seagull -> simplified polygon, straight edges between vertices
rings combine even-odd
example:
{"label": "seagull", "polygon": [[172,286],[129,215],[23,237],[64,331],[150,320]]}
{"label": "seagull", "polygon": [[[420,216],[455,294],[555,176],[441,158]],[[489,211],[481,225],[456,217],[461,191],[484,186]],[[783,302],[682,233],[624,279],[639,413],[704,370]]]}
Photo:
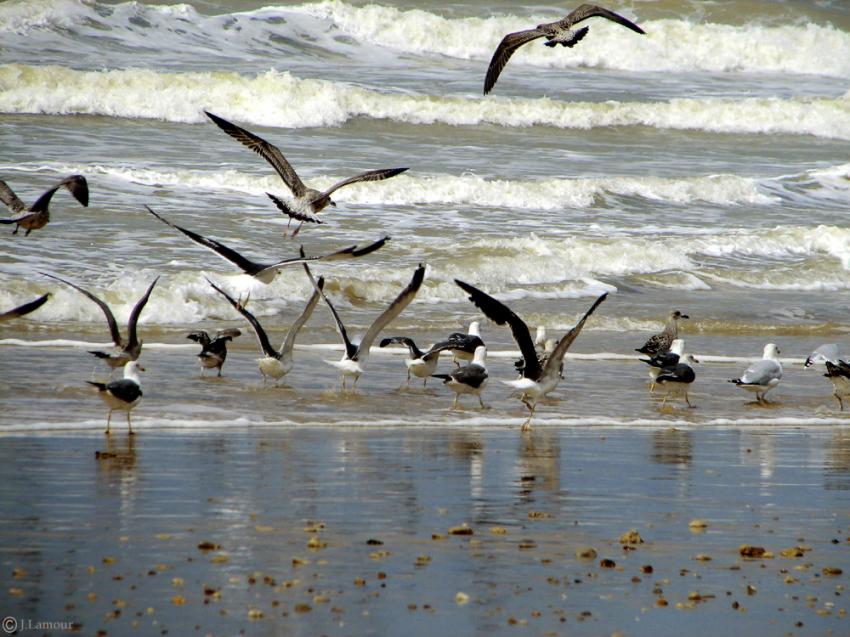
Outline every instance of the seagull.
{"label": "seagull", "polygon": [[479,345],[475,350],[471,364],[460,367],[447,374],[436,374],[432,376],[441,379],[455,394],[452,409],[457,409],[460,394],[474,394],[478,396],[480,407],[486,409],[481,393],[487,383],[488,377],[486,366],[486,349],[485,345]]}
{"label": "seagull", "polygon": [[[551,338],[547,338],[547,328],[540,324],[537,328],[534,340],[535,350],[541,366],[545,365],[546,360],[552,353],[556,347],[557,341]],[[514,366],[518,374],[522,377],[522,372],[524,368],[525,364],[524,358],[521,357],[514,362]]]}
{"label": "seagull", "polygon": [[381,331],[405,309],[414,299],[424,279],[425,267],[420,263],[410,282],[379,317],[372,323],[359,343],[353,343],[349,338],[344,325],[336,310],[328,298],[317,284],[306,264],[304,264],[305,271],[316,289],[321,295],[330,310],[345,347],[345,352],[341,361],[324,361],[342,371],[342,390],[346,389],[346,376],[354,376],[354,387],[364,370],[363,365],[366,361],[370,352],[370,347]]}
{"label": "seagull", "polygon": [[692,365],[699,362],[693,355],[688,354],[680,358],[680,361],[673,365],[662,369],[655,382],[667,391],[660,406],[663,408],[671,394],[683,394],[688,407],[695,407],[689,402],[688,391],[690,386],[694,381],[696,376]]}
{"label": "seagull", "polygon": [[520,379],[502,382],[514,388],[521,396],[521,400],[529,410],[529,417],[520,428],[524,431],[528,430],[534,413],[537,401],[555,388],[560,380],[560,368],[566,352],[580,333],[587,319],[607,297],[606,293],[597,298],[590,308],[573,328],[559,340],[555,348],[543,366],[539,358],[527,324],[507,306],[484,292],[465,282],[455,279],[455,283],[469,294],[469,299],[491,320],[500,325],[508,324],[525,362]]}
{"label": "seagull", "polygon": [[83,175],[73,175],[65,178],[41,195],[32,206],[28,207],[24,204],[4,181],[0,180],[0,199],[16,216],[9,219],[0,219],[0,224],[17,224],[12,234],[16,234],[23,227],[26,231],[24,236],[28,236],[31,231],[43,228],[49,221],[49,204],[56,191],[62,187],[67,188],[77,201],[85,207],[88,207],[89,195],[87,180]]}
{"label": "seagull", "polygon": [[673,342],[678,336],[678,321],[681,319],[690,319],[688,315],[677,310],[670,313],[667,320],[664,328],[661,332],[650,337],[642,347],[635,350],[638,352],[652,356],[665,353],[669,351]]}
{"label": "seagull", "polygon": [[122,379],[108,383],[85,381],[97,388],[100,396],[109,408],[106,432],[107,436],[111,433],[110,426],[112,413],[116,410],[123,410],[127,412],[128,434],[134,436],[131,423],[130,411],[140,402],[143,393],[140,384],[138,372],[146,371],[134,360],[126,363],[124,367],[124,375]]}
{"label": "seagull", "polygon": [[286,266],[311,261],[335,261],[352,259],[367,255],[381,248],[391,238],[387,236],[362,248],[355,245],[326,255],[307,257],[303,255],[281,260],[271,264],[255,262],[243,256],[234,250],[216,240],[207,238],[186,229],[167,220],[146,206],[147,210],[156,218],[187,236],[197,243],[213,251],[226,260],[234,264],[247,274],[266,284],[271,283],[280,269]]}
{"label": "seagull", "polygon": [[217,331],[213,338],[206,331],[201,330],[188,334],[187,338],[199,343],[202,347],[202,351],[197,356],[203,369],[217,369],[219,378],[222,374],[222,368],[227,356],[227,342],[241,335],[241,330],[234,328],[229,328]]}
{"label": "seagull", "polygon": [[843,403],[842,396],[846,397],[850,395],[850,363],[840,360],[834,363],[828,360],[825,363],[827,372],[823,375],[829,378],[833,385],[834,391],[833,395],[838,401],[840,406],[840,410],[843,411]]}
{"label": "seagull", "polygon": [[684,349],[684,340],[676,338],[672,342],[669,351],[665,353],[656,355],[649,359],[639,358],[640,361],[645,363],[650,366],[649,374],[651,379],[650,392],[655,391],[656,380],[658,376],[664,369],[672,367],[678,364],[683,353]]}
{"label": "seagull", "polygon": [[0,314],[0,322],[3,322],[15,319],[30,313],[38,309],[47,301],[51,294],[47,293],[36,299],[21,305],[13,309]]}
{"label": "seagull", "polygon": [[423,387],[427,385],[427,379],[436,371],[440,355],[443,350],[432,348],[426,352],[422,352],[411,338],[405,337],[391,337],[380,340],[379,346],[383,348],[395,343],[403,345],[407,347],[409,352],[409,356],[405,361],[408,370],[407,379],[407,385],[410,385],[411,373],[418,378],[423,378]]}
{"label": "seagull", "polygon": [[[315,215],[320,212],[329,205],[336,207],[336,203],[331,198],[331,194],[342,187],[359,182],[384,180],[405,172],[409,168],[380,169],[364,172],[336,183],[324,192],[307,187],[302,181],[278,148],[256,135],[212,113],[205,111],[206,115],[220,128],[229,135],[265,159],[276,171],[295,197],[296,211],[273,195],[266,193],[281,211],[290,216],[290,224],[293,217],[302,222],[322,223]],[[292,236],[297,234],[301,226],[300,224]]]}
{"label": "seagull", "polygon": [[511,33],[505,36],[498,46],[489,64],[485,80],[483,94],[488,94],[494,86],[501,72],[515,51],[525,44],[542,37],[547,38],[546,46],[554,47],[558,44],[571,48],[584,38],[590,27],[586,27],[573,31],[572,26],[591,17],[602,17],[617,23],[640,34],[645,34],[644,30],[624,17],[611,11],[596,5],[583,4],[561,20],[550,23],[541,24],[532,29]]}
{"label": "seagull", "polygon": [[804,363],[804,367],[808,368],[818,364],[823,365],[828,361],[834,364],[845,360],[844,356],[838,344],[834,343],[822,345],[815,349],[807,358]]}
{"label": "seagull", "polygon": [[77,285],[59,277],[42,272],[45,276],[59,281],[79,291],[100,307],[106,318],[115,348],[113,352],[90,351],[91,354],[103,360],[112,370],[123,367],[128,363],[138,359],[142,349],[142,342],[137,337],[137,322],[142,311],[147,303],[151,293],[158,281],[158,275],[149,286],[144,294],[134,306],[129,316],[126,341],[121,337],[117,323],[111,310],[106,303],[89,291]]}
{"label": "seagull", "polygon": [[[310,298],[305,309],[292,325],[279,349],[274,350],[264,329],[254,315],[245,308],[246,303],[235,300],[222,289],[207,279],[210,285],[226,299],[251,325],[254,331],[263,356],[257,362],[265,384],[269,376],[276,381],[286,375],[293,368],[293,352],[295,340],[299,331],[310,317],[319,299],[319,292],[315,291]],[[320,277],[316,285],[319,290],[324,286],[324,280]]]}
{"label": "seagull", "polygon": [[469,326],[468,333],[457,332],[450,334],[447,339],[436,344],[431,349],[438,349],[442,351],[447,349],[452,352],[454,365],[459,366],[459,360],[472,361],[477,347],[485,345],[480,336],[479,328],[480,326],[478,321],[472,321]]}
{"label": "seagull", "polygon": [[775,344],[770,343],[764,346],[763,359],[750,365],[742,376],[736,379],[728,380],[745,389],[756,393],[756,400],[761,404],[768,404],[764,395],[781,381],[783,372],[778,356],[780,352]]}

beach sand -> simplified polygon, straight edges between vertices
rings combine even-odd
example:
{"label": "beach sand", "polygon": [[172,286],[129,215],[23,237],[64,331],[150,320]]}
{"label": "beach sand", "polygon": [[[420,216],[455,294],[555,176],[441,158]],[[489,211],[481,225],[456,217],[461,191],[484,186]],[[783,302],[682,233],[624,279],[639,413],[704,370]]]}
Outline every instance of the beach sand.
{"label": "beach sand", "polygon": [[[53,621],[58,628],[20,634],[63,634],[74,627],[83,634],[258,635],[276,634],[337,635],[533,634],[538,635],[848,635],[846,583],[850,564],[850,434],[830,428],[674,428],[659,426],[542,428],[525,435],[506,428],[330,427],[254,428],[181,431],[149,429],[130,439],[120,426],[110,438],[90,432],[5,435],[0,446],[0,486],[4,515],[0,525],[2,612],[22,629]],[[742,557],[742,544],[766,549],[763,557]]]}

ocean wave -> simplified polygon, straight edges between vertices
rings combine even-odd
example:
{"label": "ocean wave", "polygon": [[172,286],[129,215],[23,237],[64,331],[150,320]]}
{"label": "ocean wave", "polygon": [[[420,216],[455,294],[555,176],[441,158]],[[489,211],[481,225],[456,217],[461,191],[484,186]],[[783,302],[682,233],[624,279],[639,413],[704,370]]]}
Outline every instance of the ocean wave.
{"label": "ocean wave", "polygon": [[[108,4],[82,0],[27,0],[0,4],[0,30],[8,46],[26,48],[45,35],[67,42],[67,48],[90,46],[90,41],[106,37],[128,49],[145,50],[152,54],[184,51],[187,45],[214,57],[226,52],[229,56],[258,58],[283,49],[296,53],[320,49],[329,55],[385,56],[390,53],[487,61],[504,34],[563,16],[561,11],[523,15],[491,15],[487,17],[447,17],[431,11],[370,4],[359,6],[336,0],[288,6],[270,6],[251,11],[206,16],[188,4],[151,5],[135,2]],[[647,20],[634,10],[625,12],[648,32],[644,37],[625,32],[621,27],[600,19],[591,22],[593,44],[555,52],[538,44],[520,48],[511,64],[555,68],[586,67],[633,71],[791,73],[850,78],[850,35],[831,26],[810,23],[770,25],[754,21],[740,26],[675,19]]]}
{"label": "ocean wave", "polygon": [[576,129],[617,126],[647,126],[661,129],[692,130],[723,133],[810,135],[838,139],[850,139],[850,92],[839,98],[817,98],[675,99],[663,102],[564,102],[550,99],[445,97],[381,92],[326,80],[301,79],[287,72],[270,71],[256,76],[245,76],[230,72],[202,73],[170,73],[139,69],[129,69],[88,72],[56,66],[32,66],[13,64],[0,66],[0,113],[84,114],[190,123],[205,122],[204,109],[211,109],[226,118],[257,125],[291,128],[341,125],[354,118],[387,119],[417,125],[443,124],[462,126],[490,124],[508,127],[545,126]]}

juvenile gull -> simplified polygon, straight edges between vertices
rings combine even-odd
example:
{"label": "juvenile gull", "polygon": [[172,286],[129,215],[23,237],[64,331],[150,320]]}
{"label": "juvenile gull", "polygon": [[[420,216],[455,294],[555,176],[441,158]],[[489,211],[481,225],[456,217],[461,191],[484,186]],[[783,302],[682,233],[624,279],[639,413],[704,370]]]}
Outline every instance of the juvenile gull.
{"label": "juvenile gull", "polygon": [[116,410],[124,410],[127,414],[128,434],[134,435],[131,423],[130,411],[140,402],[143,393],[140,384],[138,373],[144,371],[137,361],[129,361],[124,367],[124,374],[122,379],[108,383],[85,381],[97,388],[101,398],[109,408],[107,426],[105,434],[110,435],[111,414]]}
{"label": "juvenile gull", "polygon": [[494,86],[501,72],[515,51],[525,44],[542,37],[547,38],[546,46],[554,47],[558,44],[571,48],[584,38],[590,27],[586,27],[573,31],[572,26],[591,17],[602,17],[626,27],[640,34],[645,34],[644,30],[624,17],[611,11],[596,5],[583,4],[562,19],[554,22],[541,24],[532,29],[511,33],[505,36],[498,46],[490,62],[485,79],[483,94],[488,94]]}
{"label": "juvenile gull", "polygon": [[683,354],[684,350],[684,340],[676,338],[673,341],[668,352],[656,355],[648,359],[640,358],[639,360],[650,366],[649,373],[651,381],[650,386],[650,392],[655,391],[656,380],[661,371],[666,368],[673,367],[679,363],[680,358]]}
{"label": "juvenile gull", "polygon": [[442,379],[445,385],[455,392],[455,397],[453,402],[452,409],[458,409],[458,402],[460,394],[472,394],[478,397],[481,409],[485,408],[481,393],[487,383],[488,377],[486,366],[486,347],[479,344],[474,353],[472,362],[467,365],[459,367],[448,374],[438,374],[432,375],[436,378]]}
{"label": "juvenile gull", "polygon": [[3,322],[15,319],[30,313],[38,309],[48,300],[50,294],[47,293],[34,300],[19,306],[13,309],[0,314],[0,322]]}
{"label": "juvenile gull", "polygon": [[850,396],[850,363],[840,360],[834,363],[830,360],[825,361],[826,371],[824,375],[832,382],[834,391],[833,395],[838,400],[841,412],[843,410],[843,402],[842,397]]}
{"label": "juvenile gull", "polygon": [[207,238],[188,230],[169,221],[146,206],[147,210],[159,220],[182,233],[197,243],[215,252],[220,256],[240,268],[244,273],[252,276],[263,283],[271,283],[280,269],[286,266],[312,261],[335,261],[352,259],[367,255],[381,248],[391,238],[387,236],[360,249],[356,244],[326,255],[307,257],[302,253],[299,257],[292,257],[272,263],[261,263],[250,260],[231,248],[216,240]]}
{"label": "juvenile gull", "polygon": [[54,186],[46,191],[29,207],[24,204],[4,181],[0,180],[0,199],[16,216],[9,219],[0,219],[0,224],[17,224],[12,234],[17,234],[20,228],[26,229],[25,236],[29,235],[32,230],[43,228],[49,221],[49,204],[56,191],[62,187],[67,188],[77,201],[85,207],[88,207],[89,193],[86,178],[80,175],[73,175],[65,178]]}
{"label": "juvenile gull", "polygon": [[480,336],[479,326],[479,321],[472,321],[469,326],[468,333],[457,332],[450,334],[447,339],[432,346],[432,350],[436,349],[441,351],[448,350],[452,353],[454,365],[459,366],[459,360],[472,361],[477,347],[485,345]]}
{"label": "juvenile gull", "polygon": [[[322,223],[315,215],[329,205],[337,206],[330,196],[341,187],[360,182],[383,180],[397,175],[409,169],[405,168],[378,169],[361,173],[338,182],[323,192],[306,186],[278,148],[256,135],[212,113],[205,111],[206,115],[220,128],[229,135],[265,159],[276,171],[295,197],[295,210],[273,195],[266,193],[282,212],[297,220],[318,223]],[[297,234],[301,227],[300,223],[293,236]]]}
{"label": "juvenile gull", "polygon": [[425,268],[421,263],[415,271],[411,281],[393,301],[385,311],[375,319],[359,342],[355,343],[350,340],[345,327],[338,313],[328,298],[317,284],[306,264],[304,268],[315,288],[322,296],[332,315],[338,332],[343,340],[345,352],[340,361],[324,361],[339,369],[342,374],[342,390],[346,389],[346,376],[354,376],[354,387],[364,370],[363,366],[369,355],[371,345],[383,329],[402,312],[415,297],[424,280]]}
{"label": "juvenile gull", "polygon": [[778,385],[782,378],[783,371],[778,356],[780,352],[775,344],[770,343],[764,346],[763,359],[750,365],[742,376],[736,379],[728,380],[745,389],[756,393],[756,400],[762,404],[767,404],[765,394],[771,389]]}
{"label": "juvenile gull", "polygon": [[669,351],[673,342],[678,336],[678,321],[681,319],[689,319],[688,315],[677,310],[670,313],[668,317],[664,328],[661,332],[650,337],[641,348],[635,350],[646,355],[654,356],[659,354],[663,354]]}
{"label": "juvenile gull", "polygon": [[[254,315],[246,309],[245,304],[234,299],[222,289],[207,279],[210,285],[226,299],[251,325],[255,334],[263,356],[256,360],[265,384],[268,377],[278,380],[287,374],[293,367],[293,351],[296,337],[299,331],[309,319],[319,299],[319,292],[314,291],[302,313],[292,325],[279,349],[274,350],[264,329]],[[324,286],[324,280],[321,276],[316,284],[318,290]]]}
{"label": "juvenile gull", "polygon": [[134,306],[130,314],[128,321],[126,341],[122,338],[115,318],[109,306],[102,300],[87,290],[71,282],[56,276],[42,272],[45,276],[59,281],[79,291],[100,307],[106,318],[114,346],[113,352],[90,351],[91,354],[102,360],[113,370],[125,366],[128,362],[137,360],[140,355],[143,343],[137,337],[137,324],[141,313],[147,303],[151,293],[158,281],[158,275],[151,283],[144,294]]}
{"label": "juvenile gull", "polygon": [[199,330],[188,334],[187,338],[200,344],[202,349],[198,356],[202,369],[217,369],[219,378],[222,374],[222,368],[227,356],[227,342],[241,335],[241,330],[234,328],[225,328],[227,329],[217,331],[215,336],[211,337],[205,330]]}
{"label": "juvenile gull", "polygon": [[456,284],[469,294],[469,299],[491,320],[500,325],[508,324],[525,362],[520,379],[502,382],[514,388],[520,395],[522,401],[529,410],[529,416],[522,426],[523,431],[528,430],[534,413],[537,401],[553,390],[561,379],[560,369],[564,356],[581,331],[588,318],[607,297],[607,293],[600,295],[575,326],[560,339],[551,354],[543,365],[538,355],[527,324],[504,304],[468,283],[455,279]]}
{"label": "juvenile gull", "polygon": [[440,355],[443,350],[432,348],[425,352],[421,351],[410,337],[389,337],[381,340],[379,346],[383,348],[395,343],[403,345],[408,349],[409,357],[404,360],[407,367],[407,385],[410,385],[411,374],[417,377],[423,379],[423,387],[427,385],[427,379],[436,371]]}
{"label": "juvenile gull", "polygon": [[695,381],[696,376],[692,365],[699,362],[693,355],[689,354],[682,357],[676,364],[663,368],[656,379],[656,383],[666,391],[660,407],[664,407],[671,394],[678,395],[683,395],[688,407],[694,407],[689,400],[688,391],[691,384]]}

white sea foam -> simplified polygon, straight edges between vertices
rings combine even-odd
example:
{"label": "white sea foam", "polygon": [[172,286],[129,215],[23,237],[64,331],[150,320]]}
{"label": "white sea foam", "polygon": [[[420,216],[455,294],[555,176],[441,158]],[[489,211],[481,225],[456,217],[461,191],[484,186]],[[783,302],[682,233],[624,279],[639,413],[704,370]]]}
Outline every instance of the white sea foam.
{"label": "white sea foam", "polygon": [[381,92],[326,80],[301,79],[287,72],[270,71],[253,77],[229,72],[201,73],[168,73],[137,69],[86,72],[56,66],[0,65],[0,111],[10,113],[86,114],[192,123],[205,122],[204,109],[211,109],[226,118],[258,125],[285,127],[336,126],[357,117],[380,118],[421,125],[440,123],[459,126],[492,124],[509,127],[546,126],[581,129],[612,126],[649,126],[663,129],[696,130],[718,133],[804,134],[827,138],[850,139],[850,96],[813,98],[675,99],[664,102],[565,102],[549,99],[445,97]]}

